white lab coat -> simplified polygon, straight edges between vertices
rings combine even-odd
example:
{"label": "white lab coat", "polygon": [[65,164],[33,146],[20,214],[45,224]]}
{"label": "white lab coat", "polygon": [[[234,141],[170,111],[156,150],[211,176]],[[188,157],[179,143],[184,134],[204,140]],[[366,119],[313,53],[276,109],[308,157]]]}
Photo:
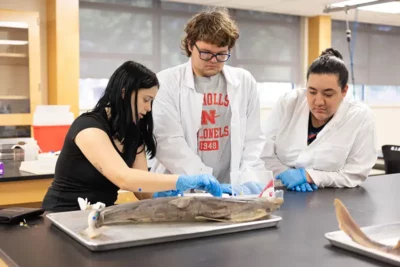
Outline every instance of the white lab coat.
{"label": "white lab coat", "polygon": [[367,177],[377,158],[377,145],[375,125],[372,111],[365,105],[359,102],[345,98],[340,105],[337,112],[318,135],[316,139],[308,146],[307,143],[309,112],[310,112],[306,98],[307,89],[297,89],[285,94],[278,102],[269,117],[263,128],[267,138],[266,145],[262,156],[267,168],[273,171],[275,176],[290,168],[305,168],[317,186],[322,187],[354,187],[362,183]]}
{"label": "white lab coat", "polygon": [[[157,149],[156,158],[152,167],[152,172],[164,173],[185,174],[190,175],[207,173],[212,174],[212,168],[205,165],[197,154],[198,145],[197,134],[201,127],[201,119],[203,104],[203,94],[195,91],[191,61],[188,62],[162,71],[157,74],[160,83],[160,87],[153,104],[154,132],[157,142]],[[266,141],[261,131],[260,112],[260,105],[255,80],[249,72],[243,69],[228,66],[224,66],[223,73],[227,83],[227,91],[232,112],[231,121],[231,155],[225,155],[231,157],[231,172],[250,170],[265,170],[265,165],[260,156]]]}

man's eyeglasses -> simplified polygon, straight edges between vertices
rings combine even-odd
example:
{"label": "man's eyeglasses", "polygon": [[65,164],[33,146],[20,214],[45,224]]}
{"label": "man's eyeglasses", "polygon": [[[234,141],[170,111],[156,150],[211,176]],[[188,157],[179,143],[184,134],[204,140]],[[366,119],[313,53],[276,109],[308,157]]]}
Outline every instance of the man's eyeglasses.
{"label": "man's eyeglasses", "polygon": [[230,54],[224,53],[219,53],[215,54],[210,52],[202,51],[198,48],[198,47],[194,42],[194,45],[197,49],[199,53],[200,59],[204,60],[205,61],[210,61],[214,56],[218,62],[225,62],[230,58]]}

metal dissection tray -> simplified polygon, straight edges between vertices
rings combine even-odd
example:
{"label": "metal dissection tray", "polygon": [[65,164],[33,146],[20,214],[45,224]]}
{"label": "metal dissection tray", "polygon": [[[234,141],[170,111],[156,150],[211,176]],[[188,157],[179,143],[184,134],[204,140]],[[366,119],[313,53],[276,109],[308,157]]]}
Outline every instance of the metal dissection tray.
{"label": "metal dissection tray", "polygon": [[[356,243],[342,231],[337,231],[324,234],[328,241],[333,245],[371,258],[398,266],[400,266],[400,256],[398,256],[382,252],[377,250],[364,247]],[[366,234],[366,235],[373,240],[386,245],[390,245],[395,246],[400,239],[400,222],[395,223],[364,227],[360,229]]]}
{"label": "metal dissection tray", "polygon": [[94,239],[90,239],[80,233],[87,228],[87,219],[90,211],[87,210],[83,211],[77,211],[54,213],[47,214],[46,216],[52,223],[84,246],[93,251],[101,251],[152,244],[209,236],[238,232],[264,228],[275,227],[283,219],[278,216],[271,215],[266,219],[251,222],[241,223],[209,222],[179,223],[165,223],[143,224],[124,224],[108,226],[106,230],[98,237]]}

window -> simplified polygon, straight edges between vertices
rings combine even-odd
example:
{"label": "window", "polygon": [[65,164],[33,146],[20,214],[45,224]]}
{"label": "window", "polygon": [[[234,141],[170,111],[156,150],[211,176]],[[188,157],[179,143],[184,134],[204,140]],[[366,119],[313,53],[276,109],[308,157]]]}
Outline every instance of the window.
{"label": "window", "polygon": [[108,81],[108,79],[92,79],[88,78],[86,79],[80,79],[79,84],[79,91],[80,101],[79,105],[81,110],[88,110],[94,108],[95,105],[102,95],[107,85]]}
{"label": "window", "polygon": [[191,17],[185,14],[185,15],[180,17],[169,15],[163,15],[161,18],[161,25],[163,25],[160,30],[161,32],[161,70],[184,63],[188,61],[188,59],[185,54],[185,51],[181,50],[181,39],[184,35],[183,29],[185,24]]}
{"label": "window", "polygon": [[359,101],[363,101],[365,98],[365,93],[364,86],[362,85],[355,85],[355,90],[354,87],[352,84],[348,84],[349,87],[348,90],[346,97],[352,99]]}
{"label": "window", "polygon": [[262,83],[257,83],[258,90],[260,99],[260,105],[262,109],[265,108],[269,108],[273,107],[276,102],[278,101],[280,97],[294,88],[294,84],[288,83],[281,83],[266,82]]}
{"label": "window", "polygon": [[[354,68],[356,84],[373,84],[396,85],[400,85],[400,65],[392,63],[400,61],[400,31],[400,27],[367,24],[363,23],[358,23],[356,29],[352,24],[352,41],[355,43],[354,48]],[[336,48],[343,54],[345,62],[349,65],[350,60],[349,56],[348,45],[345,33],[346,29],[345,22],[332,21],[332,46]]]}
{"label": "window", "polygon": [[[354,64],[354,77],[356,85],[356,99],[362,100],[371,105],[391,105],[400,103],[400,65],[395,63],[400,61],[400,27],[359,23],[355,25],[351,22],[352,37],[354,52],[353,58]],[[348,44],[346,38],[346,26],[345,22],[337,21],[332,21],[332,46],[341,52],[350,71],[350,61]],[[349,83],[353,82],[350,79]]]}
{"label": "window", "polygon": [[276,15],[265,13],[245,11],[238,11],[236,18],[240,31],[240,37],[237,43],[233,56],[233,60],[236,65],[245,68],[251,72],[258,82],[282,82],[297,83],[301,80],[300,75],[300,18],[294,16]]}
{"label": "window", "polygon": [[126,54],[152,55],[152,14],[138,14],[127,12],[103,10],[98,10],[82,9],[80,12],[81,23],[80,24],[80,36],[81,34],[80,50],[84,53],[94,53],[117,54],[128,55]]}
{"label": "window", "polygon": [[[80,41],[81,51],[80,58],[81,62],[80,71],[80,109],[85,110],[94,106],[104,89],[107,81],[117,67],[127,60],[133,60],[143,64],[156,72],[189,61],[181,47],[181,40],[185,24],[194,14],[203,10],[205,6],[167,2],[156,0],[80,0]],[[240,30],[240,37],[227,64],[244,68],[250,71],[260,85],[259,87],[264,103],[269,103],[285,90],[301,80],[300,74],[300,18],[297,16],[273,14],[262,12],[229,9],[230,14],[236,21]]]}
{"label": "window", "polygon": [[365,88],[365,102],[370,105],[399,105],[400,101],[400,86],[383,86],[371,85],[367,85],[363,88]]}

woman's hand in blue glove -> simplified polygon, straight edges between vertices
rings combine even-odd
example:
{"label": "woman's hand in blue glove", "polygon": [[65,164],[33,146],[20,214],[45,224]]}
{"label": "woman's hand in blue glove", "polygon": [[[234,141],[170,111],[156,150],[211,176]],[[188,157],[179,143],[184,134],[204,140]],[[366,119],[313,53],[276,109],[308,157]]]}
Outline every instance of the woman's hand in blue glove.
{"label": "woman's hand in blue glove", "polygon": [[213,196],[220,197],[222,196],[222,192],[221,187],[217,179],[213,176],[209,174],[203,174],[199,175],[183,175],[179,176],[176,185],[176,189],[183,192],[189,189],[194,189],[203,190],[213,195]]}
{"label": "woman's hand in blue glove", "polygon": [[224,193],[227,194],[232,195],[233,193],[231,184],[220,184],[221,190],[224,195]]}
{"label": "woman's hand in blue glove", "polygon": [[303,192],[312,192],[317,190],[318,188],[318,186],[314,184],[306,183],[304,183],[291,189],[292,191]]}
{"label": "woman's hand in blue glove", "polygon": [[276,178],[276,179],[280,179],[285,186],[290,190],[305,183],[307,183],[307,177],[304,168],[299,168],[301,169],[289,169],[279,174]]}

